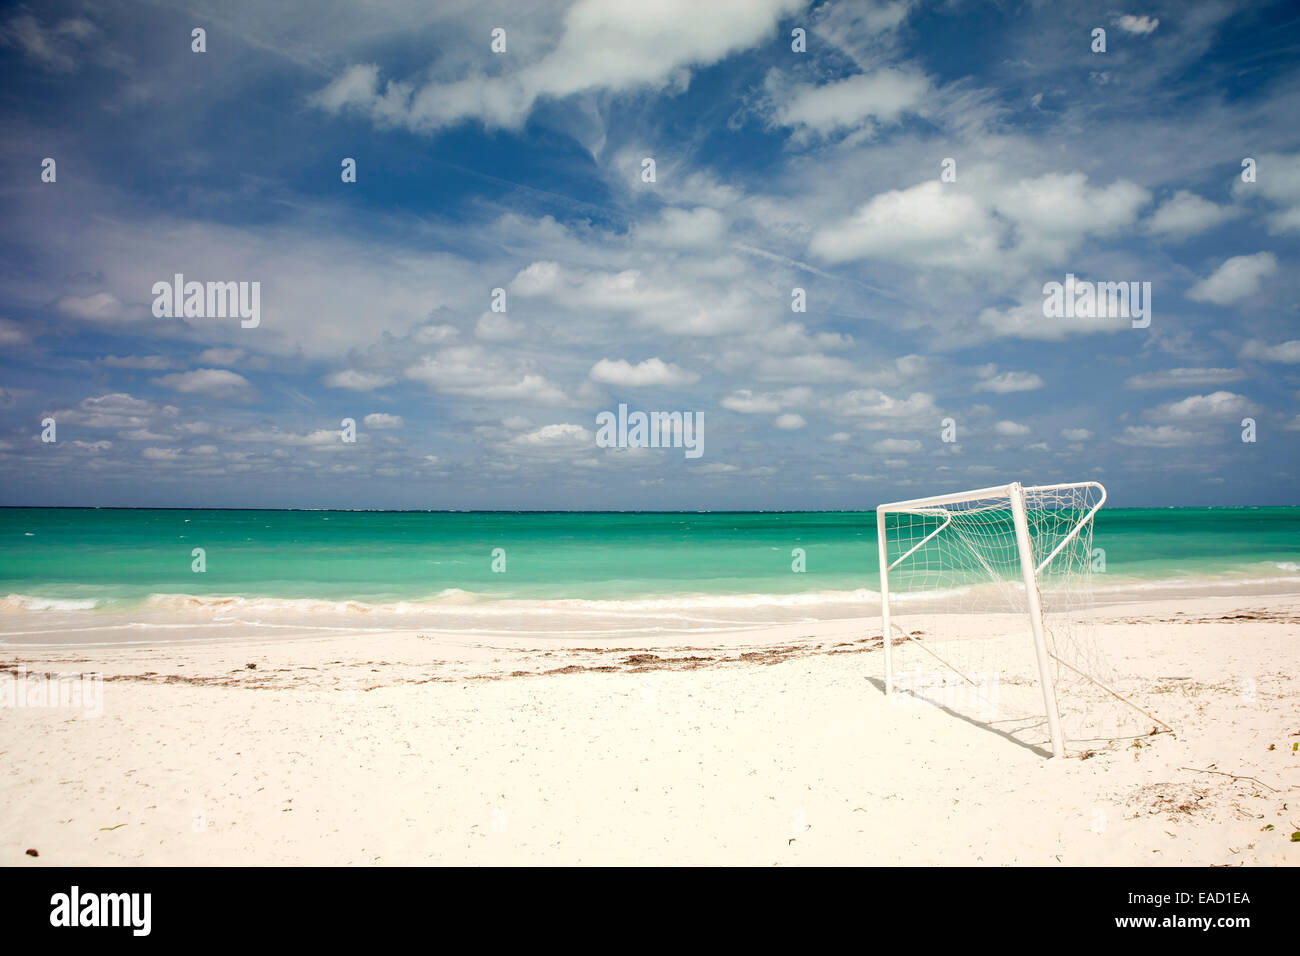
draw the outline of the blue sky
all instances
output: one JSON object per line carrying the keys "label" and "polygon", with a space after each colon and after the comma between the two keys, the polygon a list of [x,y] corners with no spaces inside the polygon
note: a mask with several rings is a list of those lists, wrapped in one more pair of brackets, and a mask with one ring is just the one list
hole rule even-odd
{"label": "blue sky", "polygon": [[[679,2],[580,2],[551,4],[437,3],[198,4],[54,3],[6,7],[0,15],[0,171],[0,488],[0,504],[215,507],[736,509],[871,508],[884,501],[1002,483],[1103,480],[1116,505],[1295,504],[1300,430],[1300,122],[1300,15],[1290,3],[1179,3],[1108,9],[1095,4]],[[154,317],[152,286],[180,272],[189,280],[260,282],[261,321]],[[1151,321],[1045,318],[1042,286],[1070,274],[1091,282],[1150,282]],[[596,415],[618,408],[702,413],[705,452],[596,446]],[[341,419],[357,421],[357,442],[341,441]],[[342,182],[343,158],[357,160],[357,182]],[[43,419],[56,420],[57,442],[41,442]],[[206,53],[191,50],[193,28],[206,30]],[[505,289],[506,312],[492,312],[492,289]],[[792,289],[804,289],[807,311],[792,312]],[[505,29],[506,52],[492,52],[493,29]],[[55,159],[56,181],[41,181],[44,158]],[[796,28],[806,31],[806,53],[791,50]]]}

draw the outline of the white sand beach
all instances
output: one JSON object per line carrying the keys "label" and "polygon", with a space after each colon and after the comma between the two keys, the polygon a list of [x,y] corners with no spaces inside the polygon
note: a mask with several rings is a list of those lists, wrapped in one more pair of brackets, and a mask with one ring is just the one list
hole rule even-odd
{"label": "white sand beach", "polygon": [[423,632],[343,633],[323,638],[44,648],[0,646],[0,673],[102,673],[102,716],[61,708],[0,708],[0,862],[6,865],[263,864],[741,864],[1288,865],[1300,861],[1300,706],[1300,596],[1250,595],[1116,605],[1099,610],[1098,638],[1110,661],[1140,689],[1142,701],[1177,731],[1119,742],[1084,759],[1055,760],[933,705],[885,699],[879,618],[621,640]]}

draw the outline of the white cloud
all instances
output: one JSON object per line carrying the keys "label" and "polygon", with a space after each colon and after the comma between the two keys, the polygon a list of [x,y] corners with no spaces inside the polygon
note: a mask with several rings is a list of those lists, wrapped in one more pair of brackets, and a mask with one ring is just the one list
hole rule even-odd
{"label": "white cloud", "polygon": [[187,394],[196,394],[214,398],[240,398],[249,396],[253,391],[253,387],[249,381],[237,373],[221,369],[203,368],[181,373],[174,373],[150,380],[154,384]]}
{"label": "white cloud", "polygon": [[53,73],[71,73],[87,62],[120,69],[130,61],[108,43],[98,27],[94,23],[82,16],[66,18],[44,27],[34,16],[24,12],[9,19],[0,29],[0,44],[15,46],[44,69]]}
{"label": "white cloud", "polygon": [[20,324],[12,320],[0,318],[0,345],[10,346],[24,344],[30,340],[30,335]]}
{"label": "white cloud", "polygon": [[1039,299],[1000,309],[991,307],[983,309],[978,316],[978,323],[995,336],[1004,336],[1035,340],[1058,341],[1073,335],[1116,332],[1132,328],[1132,318],[1120,316],[1111,317],[1099,313],[1094,316],[1065,318],[1048,317],[1043,314],[1043,300]]}
{"label": "white cloud", "polygon": [[1241,357],[1258,360],[1293,364],[1300,363],[1300,340],[1291,340],[1274,345],[1270,345],[1258,340],[1248,340],[1239,353]]}
{"label": "white cloud", "polygon": [[994,363],[979,367],[977,372],[981,380],[975,384],[974,391],[989,391],[1002,394],[1040,389],[1046,384],[1038,374],[1021,371],[998,372],[998,368]]}
{"label": "white cloud", "polygon": [[[64,296],[55,300],[53,307],[58,314],[71,318],[95,322],[112,322],[128,319],[126,307],[116,296],[108,292],[101,292],[86,297]],[[135,318],[144,318],[143,311]]]}
{"label": "white cloud", "polygon": [[[1244,377],[1244,373],[1238,369],[1222,368],[1176,368],[1136,374],[1126,379],[1125,386],[1130,389],[1147,389],[1193,387],[1222,384],[1238,380]],[[1300,352],[1300,343],[1296,344]],[[1296,361],[1300,361],[1299,353]]]}
{"label": "white cloud", "polygon": [[744,414],[775,414],[785,408],[801,406],[809,402],[812,395],[811,390],[805,387],[797,387],[778,392],[756,393],[748,389],[740,389],[723,398],[719,403],[725,408]]}
{"label": "white cloud", "polygon": [[1032,431],[1029,427],[1023,424],[1007,420],[997,422],[994,426],[994,430],[996,434],[1006,437],[1015,437],[1028,435]]}
{"label": "white cloud", "polygon": [[687,385],[699,381],[700,375],[683,369],[672,363],[666,363],[655,356],[634,365],[625,360],[600,359],[590,370],[589,377],[594,381],[625,387],[668,386]]}
{"label": "white cloud", "polygon": [[523,336],[528,328],[523,323],[512,320],[506,314],[488,311],[479,316],[475,326],[475,334],[477,338],[489,341],[510,341],[515,340]]}
{"label": "white cloud", "polygon": [[1186,294],[1189,299],[1225,305],[1249,296],[1257,292],[1264,277],[1273,274],[1277,268],[1277,259],[1271,252],[1261,252],[1251,255],[1236,256],[1226,260],[1209,276],[1194,285]]}
{"label": "white cloud", "polygon": [[376,389],[394,384],[397,380],[392,376],[380,373],[348,368],[328,374],[322,380],[327,386],[361,392],[372,391]]}
{"label": "white cloud", "polygon": [[794,128],[802,134],[826,136],[842,130],[863,127],[870,131],[877,125],[895,123],[904,113],[918,112],[931,93],[930,83],[924,75],[914,70],[885,67],[869,73],[856,75],[826,84],[817,85],[800,83],[787,87],[779,70],[768,74],[766,85],[772,99],[771,118],[775,125]]}
{"label": "white cloud", "polygon": [[1126,428],[1118,440],[1121,444],[1140,446],[1148,445],[1157,446],[1183,446],[1193,444],[1200,440],[1200,436],[1186,429],[1168,425],[1155,426],[1131,426]]}
{"label": "white cloud", "polygon": [[777,429],[786,430],[796,430],[804,428],[808,422],[800,415],[796,413],[786,413],[777,417],[773,420],[773,424]]}
{"label": "white cloud", "polygon": [[[435,80],[418,89],[411,83],[387,81],[381,90],[378,66],[354,64],[311,98],[311,103],[331,112],[355,109],[367,114],[378,126],[402,125],[417,131],[430,131],[471,119],[492,127],[519,128],[541,98],[557,99],[588,91],[627,92],[640,89],[682,88],[689,79],[690,68],[712,64],[771,37],[780,18],[801,5],[793,0],[733,0],[704,4],[689,0],[661,0],[649,6],[618,0],[578,0],[564,12],[559,39],[539,58],[516,35],[513,48],[507,31],[507,55],[517,58],[509,69],[493,76],[475,72],[452,81]],[[486,52],[487,33],[481,37]]]}
{"label": "white cloud", "polygon": [[858,420],[862,427],[873,430],[892,428],[901,425],[912,425],[920,427],[937,426],[941,416],[931,393],[914,392],[906,398],[895,398],[875,388],[869,388],[850,391],[823,403],[823,407],[831,414],[840,418]]}
{"label": "white cloud", "polygon": [[84,399],[74,408],[47,413],[60,424],[68,423],[94,428],[144,428],[157,418],[175,418],[179,410],[173,406],[159,406],[149,401],[137,398],[125,393],[112,393]]}
{"label": "white cloud", "polygon": [[399,429],[403,427],[404,421],[400,415],[385,413],[372,413],[364,416],[363,423],[366,427],[378,430],[393,429]]}
{"label": "white cloud", "polygon": [[183,453],[181,449],[173,448],[146,447],[142,452],[142,456],[147,460],[159,462],[178,461],[182,459]]}
{"label": "white cloud", "polygon": [[535,262],[516,275],[509,288],[517,295],[549,298],[565,309],[630,314],[640,323],[674,335],[710,336],[751,331],[762,306],[748,283],[739,281],[745,274],[745,262],[733,256],[718,257],[670,257],[656,262],[651,272],[640,269],[609,270],[564,268],[551,261]]}
{"label": "white cloud", "polygon": [[1139,16],[1124,13],[1115,22],[1125,32],[1137,35],[1145,35],[1154,31],[1160,23],[1159,19],[1145,15]]}
{"label": "white cloud", "polygon": [[175,367],[175,362],[166,356],[158,355],[134,356],[118,356],[108,355],[95,360],[100,364],[110,368],[116,368],[152,371],[162,371]]}
{"label": "white cloud", "polygon": [[459,330],[452,326],[444,324],[431,324],[416,328],[412,333],[412,337],[418,344],[439,345],[447,343],[459,335]]}
{"label": "white cloud", "polygon": [[1236,418],[1250,411],[1253,405],[1242,395],[1223,390],[1206,395],[1193,395],[1179,401],[1165,404],[1146,413],[1149,417],[1165,421],[1196,420],[1200,421]]}
{"label": "white cloud", "polygon": [[545,452],[558,451],[567,453],[579,450],[588,450],[594,446],[595,436],[591,431],[580,425],[569,423],[558,423],[540,427],[533,431],[517,435],[507,443],[512,448],[523,451]]}
{"label": "white cloud", "polygon": [[1245,201],[1263,201],[1275,205],[1276,210],[1268,215],[1266,222],[1269,231],[1274,234],[1300,231],[1300,152],[1291,155],[1279,154],[1263,154],[1256,157],[1256,181],[1251,183],[1242,182],[1238,175],[1233,188],[1234,198]]}
{"label": "white cloud", "polygon": [[1089,430],[1084,428],[1066,428],[1061,431],[1060,435],[1068,441],[1075,442],[1081,442],[1089,440],[1093,437],[1093,433]]}
{"label": "white cloud", "polygon": [[910,188],[885,192],[874,197],[845,220],[818,229],[811,239],[809,250],[813,255],[832,263],[868,259],[962,267],[989,260],[997,251],[998,227],[985,208],[971,196],[947,190],[936,179]]}
{"label": "white cloud", "polygon": [[666,208],[656,222],[636,228],[636,237],[652,244],[687,250],[707,248],[719,245],[726,236],[726,220],[717,210],[702,206],[692,209]]}
{"label": "white cloud", "polygon": [[912,187],[878,194],[847,218],[816,230],[809,244],[809,252],[831,263],[871,258],[913,266],[950,267],[968,271],[1006,272],[1010,264],[1061,260],[1089,236],[1111,236],[1134,223],[1140,209],[1151,200],[1149,191],[1123,179],[1103,187],[1090,185],[1085,173],[1055,173],[1003,184],[998,170],[975,170],[957,183],[943,184],[935,178]]}
{"label": "white cloud", "polygon": [[1216,204],[1186,190],[1180,190],[1159,206],[1145,222],[1145,229],[1152,234],[1177,239],[1184,239],[1207,231],[1238,215],[1237,210]]}
{"label": "white cloud", "polygon": [[406,376],[439,392],[491,400],[508,400],[546,404],[566,404],[569,400],[561,388],[531,369],[528,363],[512,360],[500,354],[487,352],[479,346],[462,346],[445,349],[406,369]]}

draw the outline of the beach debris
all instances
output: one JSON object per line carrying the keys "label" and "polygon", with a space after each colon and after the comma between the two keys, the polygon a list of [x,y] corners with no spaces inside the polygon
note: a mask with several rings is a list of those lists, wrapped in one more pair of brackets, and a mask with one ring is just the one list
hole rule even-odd
{"label": "beach debris", "polygon": [[1236,780],[1249,780],[1261,785],[1273,792],[1280,792],[1278,789],[1252,776],[1235,775],[1230,773],[1209,769],[1202,769],[1187,767],[1181,767],[1178,769],[1201,773],[1206,773],[1226,776]]}
{"label": "beach debris", "polygon": [[27,856],[35,857],[39,857],[39,852],[34,848],[28,848],[25,852]]}
{"label": "beach debris", "polygon": [[257,668],[257,664],[254,662],[250,662],[245,665],[245,669],[253,670]]}
{"label": "beach debris", "polygon": [[125,822],[111,827],[102,827],[98,829],[102,832],[109,831],[113,831],[119,828],[126,826]]}

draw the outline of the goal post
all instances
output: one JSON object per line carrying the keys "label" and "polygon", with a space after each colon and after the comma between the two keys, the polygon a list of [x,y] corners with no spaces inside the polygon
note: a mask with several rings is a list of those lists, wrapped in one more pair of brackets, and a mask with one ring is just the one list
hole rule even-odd
{"label": "goal post", "polygon": [[[926,666],[943,666],[943,685],[978,693],[981,710],[997,710],[998,731],[1049,748],[1054,756],[1063,757],[1067,750],[1060,695],[1063,681],[1088,684],[1088,693],[1066,698],[1073,718],[1095,707],[1100,690],[1132,707],[1137,707],[1103,682],[1107,677],[1094,644],[1085,639],[1092,563],[1093,519],[1107,499],[1101,483],[1089,481],[1024,487],[1019,482],[880,505],[876,510],[886,695],[895,696],[900,656],[923,650]],[[925,631],[897,627],[904,614]],[[980,621],[960,614],[977,611],[985,613]],[[961,713],[949,699],[944,706]]]}

